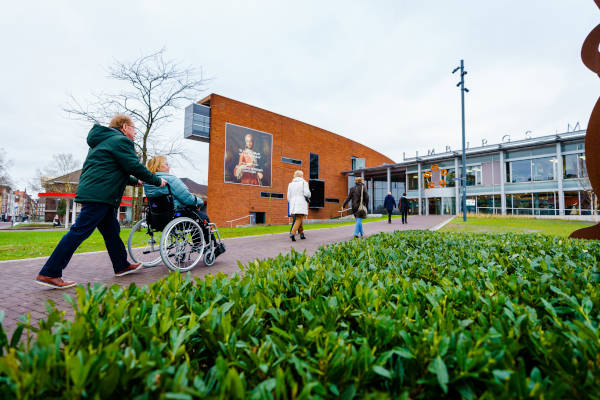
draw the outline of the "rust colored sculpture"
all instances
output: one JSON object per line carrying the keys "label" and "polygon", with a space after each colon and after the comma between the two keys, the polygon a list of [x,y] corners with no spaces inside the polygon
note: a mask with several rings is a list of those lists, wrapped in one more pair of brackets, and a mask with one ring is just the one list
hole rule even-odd
{"label": "rust colored sculpture", "polygon": [[[594,107],[588,124],[585,142],[586,165],[591,185],[597,196],[600,191],[600,97]],[[600,24],[592,30],[592,31],[585,40],[582,49],[581,56],[584,64],[591,70],[600,76],[600,54],[599,50],[600,38]],[[593,226],[575,231],[570,236],[571,238],[594,239],[600,239],[600,223]],[[600,8],[600,0],[594,0],[597,6]]]}

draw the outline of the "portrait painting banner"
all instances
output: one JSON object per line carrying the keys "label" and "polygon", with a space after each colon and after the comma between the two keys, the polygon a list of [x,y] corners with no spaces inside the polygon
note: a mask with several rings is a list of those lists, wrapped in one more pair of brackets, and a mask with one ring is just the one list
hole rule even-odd
{"label": "portrait painting banner", "polygon": [[272,134],[267,133],[229,123],[226,123],[225,142],[224,182],[228,183],[270,187],[272,183]]}

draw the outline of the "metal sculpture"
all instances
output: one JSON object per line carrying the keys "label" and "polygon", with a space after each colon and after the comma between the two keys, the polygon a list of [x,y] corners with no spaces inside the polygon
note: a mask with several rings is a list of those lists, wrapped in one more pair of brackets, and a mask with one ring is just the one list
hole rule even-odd
{"label": "metal sculpture", "polygon": [[[585,160],[590,183],[597,196],[600,191],[600,97],[596,103],[592,111],[588,125],[585,142]],[[585,40],[582,47],[581,56],[583,62],[586,67],[600,76],[600,54],[599,50],[600,40],[600,24],[592,30]],[[571,238],[590,239],[600,240],[600,224],[577,230],[570,235]],[[600,0],[593,0],[599,8],[600,8]]]}

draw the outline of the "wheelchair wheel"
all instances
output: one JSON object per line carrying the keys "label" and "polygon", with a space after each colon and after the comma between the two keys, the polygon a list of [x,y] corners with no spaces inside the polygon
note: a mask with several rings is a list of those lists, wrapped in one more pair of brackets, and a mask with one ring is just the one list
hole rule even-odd
{"label": "wheelchair wheel", "polygon": [[163,261],[166,266],[173,271],[184,272],[191,270],[202,258],[205,247],[205,242],[203,233],[201,228],[197,222],[187,217],[181,217],[175,219],[168,223],[163,232],[160,243],[160,254]]}
{"label": "wheelchair wheel", "polygon": [[137,222],[133,227],[130,232],[127,245],[129,255],[134,262],[141,262],[144,267],[154,267],[161,261],[160,248],[160,242],[161,232],[150,231],[145,218]]}
{"label": "wheelchair wheel", "polygon": [[215,250],[213,247],[213,249],[209,249],[205,252],[204,257],[204,262],[205,266],[211,266],[215,263],[216,259]]}

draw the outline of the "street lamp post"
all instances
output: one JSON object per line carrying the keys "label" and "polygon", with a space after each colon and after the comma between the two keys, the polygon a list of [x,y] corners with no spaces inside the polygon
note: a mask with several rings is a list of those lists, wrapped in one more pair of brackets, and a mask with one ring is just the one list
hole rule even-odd
{"label": "street lamp post", "polygon": [[464,85],[464,76],[468,73],[464,69],[464,62],[462,59],[460,62],[460,66],[455,68],[452,72],[453,74],[460,70],[460,82],[455,86],[460,87],[461,91],[461,101],[462,123],[462,173],[460,178],[462,189],[462,199],[463,221],[467,222],[466,195],[466,158],[465,135],[465,116],[464,97],[464,93],[469,91]]}

